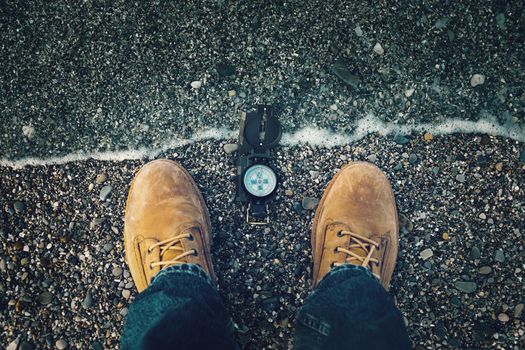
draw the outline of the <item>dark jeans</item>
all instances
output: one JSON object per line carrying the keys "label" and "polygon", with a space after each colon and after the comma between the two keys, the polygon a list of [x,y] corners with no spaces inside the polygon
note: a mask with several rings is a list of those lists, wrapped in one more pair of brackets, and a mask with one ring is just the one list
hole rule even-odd
{"label": "dark jeans", "polygon": [[[225,308],[219,295],[209,278],[198,265],[181,264],[169,267],[161,271],[143,293],[139,294],[129,309],[121,345],[122,350],[139,349],[178,349],[203,350],[238,349],[235,343],[233,323]],[[351,265],[345,265],[335,268],[322,280],[314,292],[310,295],[297,315],[294,348],[311,350],[324,349],[330,350],[347,349],[411,349],[410,342],[401,315],[388,294],[367,269]]]}

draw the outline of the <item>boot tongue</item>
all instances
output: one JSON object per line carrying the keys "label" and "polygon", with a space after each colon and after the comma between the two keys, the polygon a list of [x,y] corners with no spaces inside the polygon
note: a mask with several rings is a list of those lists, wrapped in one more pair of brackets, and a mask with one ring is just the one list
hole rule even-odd
{"label": "boot tongue", "polygon": [[[351,249],[352,252],[358,255],[364,259],[368,255],[368,251],[360,247],[356,247],[356,248]],[[356,265],[362,265],[362,263],[361,261],[357,261],[357,259],[353,259]]]}
{"label": "boot tongue", "polygon": [[[172,260],[183,253],[186,250],[188,250],[188,248],[184,246],[182,242],[186,240],[183,238],[177,241],[173,244],[162,254],[161,261],[167,261]],[[196,234],[196,229],[191,227],[183,230],[177,233],[177,236],[182,235],[187,233],[192,234],[194,238]],[[187,262],[187,258],[182,258],[179,262]]]}

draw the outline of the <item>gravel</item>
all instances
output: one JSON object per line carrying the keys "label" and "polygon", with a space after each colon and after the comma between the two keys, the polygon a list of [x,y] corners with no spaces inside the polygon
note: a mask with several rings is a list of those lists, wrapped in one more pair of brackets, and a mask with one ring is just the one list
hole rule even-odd
{"label": "gravel", "polygon": [[[392,182],[400,215],[399,255],[391,291],[406,319],[409,335],[417,348],[519,348],[523,343],[523,281],[521,277],[525,256],[519,242],[523,241],[523,215],[525,199],[525,170],[519,160],[522,144],[498,137],[462,136],[436,136],[427,143],[421,135],[404,135],[410,142],[400,145],[391,137],[372,135],[350,145],[328,149],[299,146],[280,148],[275,155],[275,167],[281,180],[277,198],[270,206],[272,224],[266,227],[245,226],[242,219],[243,211],[232,199],[235,190],[233,161],[236,155],[224,152],[224,145],[235,141],[203,141],[168,151],[161,156],[179,161],[191,172],[202,191],[210,210],[213,229],[213,260],[219,279],[219,289],[236,324],[238,341],[246,349],[286,349],[293,333],[294,315],[310,292],[311,265],[310,231],[314,210],[304,210],[301,203],[304,198],[319,199],[328,181],[346,162],[365,159],[371,154],[378,154],[376,164],[384,170]],[[123,240],[123,215],[126,196],[134,174],[145,161],[89,161],[43,167],[28,167],[17,170],[0,167],[1,228],[0,251],[5,267],[0,268],[0,306],[0,344],[8,344],[19,337],[38,348],[53,348],[57,340],[66,340],[70,348],[87,349],[96,341],[109,349],[117,349],[127,309],[137,294],[124,261]],[[112,195],[103,201],[89,187],[100,173],[106,174],[113,187]],[[42,305],[39,298],[45,292],[53,294],[52,302]],[[15,201],[23,201],[27,207],[23,213],[12,209]],[[489,155],[487,167],[477,164],[478,154]],[[404,154],[417,154],[418,162],[411,165]],[[494,222],[479,219],[479,212],[489,213]],[[422,261],[421,252],[432,249],[432,257]],[[512,319],[504,324],[497,317],[503,312]],[[456,181],[458,171],[470,179],[462,183]],[[494,260],[498,251],[504,252],[505,263]],[[89,292],[92,297],[92,307],[83,308]],[[475,246],[482,253],[477,259],[470,257]],[[502,160],[506,165],[502,173],[494,165]],[[310,172],[319,172],[314,180]],[[440,173],[431,170],[439,165]]]}

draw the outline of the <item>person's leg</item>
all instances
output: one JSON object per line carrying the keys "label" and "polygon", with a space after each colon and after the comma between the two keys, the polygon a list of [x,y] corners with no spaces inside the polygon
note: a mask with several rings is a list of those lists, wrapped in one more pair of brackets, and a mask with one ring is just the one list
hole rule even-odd
{"label": "person's leg", "polygon": [[168,267],[157,274],[147,289],[138,295],[130,307],[123,336],[121,340],[121,349],[149,349],[153,350],[172,349],[235,349],[234,336],[234,327],[218,293],[207,275],[198,265],[190,264],[181,264]]}
{"label": "person's leg", "polygon": [[312,287],[316,288],[303,307],[298,313],[294,343],[296,349],[410,349],[410,343],[402,318],[385,289],[389,287],[397,258],[398,244],[398,220],[394,196],[388,179],[378,168],[369,163],[357,162],[348,165],[340,170],[327,187],[317,209],[312,228],[312,249],[314,263]]}
{"label": "person's leg", "polygon": [[412,349],[404,324],[402,316],[395,306],[390,296],[377,280],[366,268],[349,264],[334,268],[325,276],[297,314],[296,327],[294,338],[294,348],[299,350],[306,349],[310,350],[325,349],[335,350],[342,349]]}
{"label": "person's leg", "polygon": [[126,205],[124,236],[126,259],[137,290],[141,292],[130,307],[121,344],[123,350],[140,349],[235,349],[232,323],[214,286],[216,278],[213,268],[210,253],[211,239],[209,214],[201,194],[190,175],[178,163],[166,160],[156,160],[145,165],[137,174],[132,182]]}

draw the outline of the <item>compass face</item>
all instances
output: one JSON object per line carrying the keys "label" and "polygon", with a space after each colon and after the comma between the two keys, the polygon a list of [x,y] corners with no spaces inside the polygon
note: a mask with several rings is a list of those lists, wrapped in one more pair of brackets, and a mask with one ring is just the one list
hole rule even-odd
{"label": "compass face", "polygon": [[252,166],[246,170],[243,181],[246,189],[249,193],[257,197],[263,197],[267,196],[273,192],[276,187],[277,181],[276,176],[273,170],[267,166],[259,164]]}

